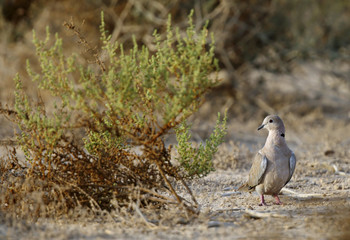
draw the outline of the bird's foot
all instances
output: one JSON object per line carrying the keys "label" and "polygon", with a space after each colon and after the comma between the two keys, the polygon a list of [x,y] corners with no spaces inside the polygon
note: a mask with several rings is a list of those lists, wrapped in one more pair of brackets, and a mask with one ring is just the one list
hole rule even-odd
{"label": "bird's foot", "polygon": [[266,202],[265,204],[264,196],[262,194],[260,197],[261,203],[260,201],[259,206],[267,206]]}
{"label": "bird's foot", "polygon": [[276,196],[274,196],[276,200],[275,204],[278,205],[283,205],[283,204],[280,200],[277,194]]}

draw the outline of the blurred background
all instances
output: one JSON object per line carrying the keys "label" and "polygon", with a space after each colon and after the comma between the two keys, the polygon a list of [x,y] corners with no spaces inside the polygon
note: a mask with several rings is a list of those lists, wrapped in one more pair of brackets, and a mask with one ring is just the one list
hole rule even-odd
{"label": "blurred background", "polygon": [[[64,0],[59,1],[49,0],[0,0],[1,15],[0,20],[0,102],[12,106],[14,99],[14,85],[13,78],[17,72],[22,76],[26,90],[34,99],[37,95],[37,90],[28,78],[25,71],[27,58],[36,67],[35,50],[32,41],[32,28],[36,31],[39,38],[44,39],[47,25],[53,33],[57,32],[63,38],[65,51],[69,54],[74,51],[78,52],[87,63],[93,59],[81,49],[75,36],[62,23],[72,21],[77,25],[90,44],[98,47],[99,35],[100,13],[104,10],[107,29],[114,40],[124,44],[125,48],[131,47],[133,35],[139,44],[144,44],[153,50],[152,33],[156,30],[161,33],[165,32],[167,18],[171,13],[173,25],[185,31],[189,12],[194,9],[194,23],[198,31],[209,20],[209,31],[214,35],[216,43],[216,56],[219,60],[221,84],[207,96],[208,100],[198,115],[215,120],[218,112],[228,107],[229,120],[242,122],[250,118],[260,122],[266,114],[277,113],[284,116],[291,125],[301,118],[312,125],[321,124],[327,119],[337,119],[348,124],[350,117],[350,1],[344,0],[203,0],[79,0],[72,1]],[[11,134],[13,129],[1,127],[1,135]],[[5,124],[3,118],[0,123]]]}

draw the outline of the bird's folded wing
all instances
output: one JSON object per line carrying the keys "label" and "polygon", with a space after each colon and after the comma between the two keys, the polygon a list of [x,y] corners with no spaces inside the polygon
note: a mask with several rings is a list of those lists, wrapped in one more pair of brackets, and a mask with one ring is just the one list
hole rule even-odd
{"label": "bird's folded wing", "polygon": [[252,166],[249,173],[249,177],[248,184],[250,187],[254,187],[260,184],[263,177],[265,173],[267,166],[268,162],[266,156],[263,155],[259,153],[257,153],[254,158]]}
{"label": "bird's folded wing", "polygon": [[289,160],[289,177],[285,184],[286,185],[290,180],[291,179],[295,169],[296,163],[296,158],[294,153],[292,152],[291,156]]}

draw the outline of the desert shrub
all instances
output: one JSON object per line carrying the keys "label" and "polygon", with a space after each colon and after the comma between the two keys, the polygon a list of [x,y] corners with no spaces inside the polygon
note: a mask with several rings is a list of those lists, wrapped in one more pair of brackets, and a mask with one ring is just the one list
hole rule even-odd
{"label": "desert shrub", "polygon": [[186,172],[186,176],[191,178],[196,176],[201,177],[206,175],[214,170],[213,164],[213,160],[214,154],[218,151],[218,147],[223,141],[223,139],[226,133],[226,119],[225,117],[221,123],[219,112],[216,127],[211,135],[208,140],[205,141],[206,144],[200,143],[198,147],[193,147],[190,141],[191,135],[189,132],[189,126],[184,122],[176,129],[176,133],[178,144],[177,148],[179,156],[177,159]]}
{"label": "desert shrub", "polygon": [[[214,44],[213,37],[209,38],[206,26],[198,33],[195,31],[190,14],[186,36],[180,35],[179,30],[172,28],[170,16],[167,25],[167,35],[163,39],[156,31],[153,36],[156,50],[152,55],[147,47],[138,45],[134,41],[134,47],[126,53],[122,45],[112,41],[106,30],[102,13],[101,29],[101,53],[91,46],[73,22],[64,24],[78,36],[82,47],[94,57],[94,63],[82,64],[77,61],[77,52],[67,56],[63,54],[64,43],[57,33],[53,42],[48,29],[45,41],[38,39],[34,31],[33,40],[41,69],[35,70],[27,62],[27,71],[31,79],[37,84],[39,91],[51,95],[55,100],[51,103],[38,102],[32,103],[22,87],[21,77],[16,75],[15,110],[1,109],[18,125],[17,140],[26,158],[21,162],[15,149],[11,150],[6,165],[2,167],[2,183],[7,183],[1,189],[1,201],[9,210],[22,203],[28,206],[35,203],[34,199],[26,197],[30,193],[39,193],[40,205],[45,204],[39,210],[30,212],[36,216],[45,208],[62,213],[77,206],[85,206],[95,209],[108,210],[137,201],[143,206],[150,205],[158,207],[170,202],[180,204],[189,208],[197,203],[184,180],[198,176],[204,176],[213,170],[211,161],[218,145],[222,142],[226,129],[226,117],[219,119],[213,133],[208,141],[197,149],[190,145],[190,136],[186,122],[187,118],[197,110],[204,99],[205,93],[217,83],[218,79],[209,78],[210,73],[217,71],[217,63],[214,57]],[[174,164],[170,156],[171,146],[165,146],[164,137],[176,128],[176,134],[179,141],[179,164]],[[176,183],[184,184],[193,199],[184,201],[172,186]],[[79,139],[75,133],[80,129],[84,129],[83,139]],[[17,214],[24,214],[17,209]]]}

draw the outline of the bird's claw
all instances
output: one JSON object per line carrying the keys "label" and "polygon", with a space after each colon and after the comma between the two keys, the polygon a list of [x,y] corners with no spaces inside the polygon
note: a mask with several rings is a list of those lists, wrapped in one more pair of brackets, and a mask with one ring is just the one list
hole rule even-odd
{"label": "bird's claw", "polygon": [[283,204],[280,200],[277,194],[276,196],[274,196],[276,200],[275,205],[283,205]]}

